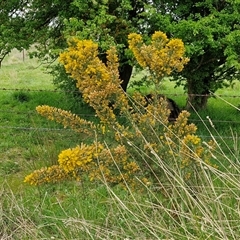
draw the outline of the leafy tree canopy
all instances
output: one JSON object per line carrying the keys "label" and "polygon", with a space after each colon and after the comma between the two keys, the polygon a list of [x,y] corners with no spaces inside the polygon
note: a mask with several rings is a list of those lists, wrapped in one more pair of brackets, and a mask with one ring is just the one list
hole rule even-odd
{"label": "leafy tree canopy", "polygon": [[[190,61],[181,74],[181,78],[175,78],[178,84],[184,84],[189,96],[189,102],[196,108],[205,108],[207,101],[207,96],[194,96],[191,94],[208,94],[217,90],[227,84],[226,80],[231,81],[239,77],[240,43],[240,27],[239,23],[240,15],[240,1],[209,0],[201,1],[196,1],[180,0],[178,1],[155,1],[155,8],[151,7],[153,12],[149,17],[149,26],[152,26],[152,30],[163,28],[169,35],[180,38],[184,41]],[[163,17],[167,14],[167,18]]]}
{"label": "leafy tree canopy", "polygon": [[[174,79],[177,84],[183,84],[189,95],[188,101],[195,107],[199,108],[207,106],[207,96],[193,96],[193,94],[208,94],[227,84],[225,80],[231,81],[238,76],[240,48],[239,49],[240,29],[239,21],[240,17],[240,0],[206,0],[202,1],[176,0],[172,1],[166,0],[158,0],[154,1],[142,0],[135,1],[129,0],[116,1],[112,0],[91,1],[87,0],[23,0],[19,1],[15,0],[4,1],[0,0],[1,7],[0,14],[0,53],[2,58],[13,48],[26,48],[34,43],[38,43],[36,55],[45,60],[55,59],[59,52],[66,47],[66,38],[76,36],[82,39],[88,38],[98,42],[103,53],[111,45],[116,45],[120,54],[120,76],[123,81],[122,86],[125,91],[132,72],[131,54],[127,51],[127,37],[130,32],[144,33],[147,38],[156,31],[162,31],[167,33],[168,37],[174,37],[182,39],[187,49],[187,55],[191,60],[181,73],[176,75]],[[106,55],[102,54],[103,61]]]}

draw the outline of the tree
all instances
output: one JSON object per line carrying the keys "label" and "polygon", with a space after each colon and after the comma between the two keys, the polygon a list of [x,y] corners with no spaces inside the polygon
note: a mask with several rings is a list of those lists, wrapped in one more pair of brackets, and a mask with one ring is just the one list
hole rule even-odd
{"label": "tree", "polygon": [[187,49],[187,55],[191,59],[189,63],[180,74],[175,75],[176,84],[183,84],[188,94],[188,107],[205,108],[210,93],[225,85],[227,80],[231,81],[239,75],[239,43],[240,29],[239,25],[240,13],[240,5],[239,0],[207,0],[203,1],[175,0],[156,0],[152,1],[144,0],[135,1],[131,0],[118,1],[110,0],[95,1],[83,0],[49,0],[45,1],[37,0],[24,0],[18,1],[12,0],[10,1],[2,1],[3,10],[0,11],[1,17],[1,28],[5,28],[1,33],[0,43],[1,51],[5,54],[2,49],[18,48],[27,47],[32,43],[38,43],[36,55],[45,60],[54,60],[66,45],[66,38],[76,36],[82,39],[89,39],[99,42],[100,56],[103,61],[107,57],[103,54],[109,45],[116,45],[120,55],[120,62],[119,71],[123,89],[126,90],[132,71],[133,64],[128,50],[127,35],[132,32],[138,32],[148,37],[156,31],[160,30],[167,33],[168,37],[182,38]]}
{"label": "tree", "polygon": [[[33,55],[38,57],[45,61],[52,61],[56,59],[61,51],[67,46],[66,42],[66,38],[73,36],[77,36],[82,39],[87,38],[100,42],[100,47],[103,54],[109,45],[117,45],[120,53],[120,65],[119,70],[122,81],[122,86],[125,91],[132,72],[132,66],[129,62],[129,58],[125,53],[127,42],[127,37],[129,33],[134,31],[134,27],[138,22],[137,17],[143,10],[143,5],[142,1],[126,1],[122,2],[110,1],[106,1],[70,0],[65,1],[59,0],[49,0],[45,1],[37,0],[26,1],[22,0],[15,4],[16,1],[12,0],[7,4],[3,4],[4,11],[0,13],[6,17],[0,23],[2,27],[9,30],[4,33],[5,39],[1,33],[0,46],[4,53],[11,51],[12,48],[27,48],[35,42],[37,50]],[[15,33],[11,38],[8,34],[10,30]],[[107,57],[100,53],[103,60]],[[19,46],[15,43],[21,41]]]}
{"label": "tree", "polygon": [[23,38],[25,30],[22,26],[24,25],[24,19],[22,15],[24,11],[23,9],[26,7],[26,3],[23,1],[19,1],[15,0],[7,1],[1,0],[3,1],[0,1],[1,8],[0,13],[0,68],[2,62],[5,57],[13,48],[17,48],[19,50],[23,50],[24,48],[28,48],[29,46],[26,41],[23,40],[27,37]]}
{"label": "tree", "polygon": [[65,38],[73,37],[77,36],[81,39],[90,39],[99,43],[100,53],[100,58],[106,63],[106,55],[105,53],[109,46],[116,46],[118,50],[120,61],[119,70],[120,78],[122,81],[121,85],[125,92],[132,73],[133,66],[130,61],[127,50],[128,43],[127,42],[127,35],[139,28],[140,19],[142,18],[141,15],[144,11],[144,1],[113,1],[115,0],[96,2],[98,1],[91,1],[93,2],[76,0],[72,3],[78,10],[78,15],[72,15],[72,17],[64,19],[64,34]]}
{"label": "tree", "polygon": [[183,84],[188,94],[188,99],[187,108],[193,107],[197,109],[206,107],[207,101],[209,94],[224,86],[233,80],[239,77],[240,43],[239,39],[240,35],[240,27],[239,23],[240,15],[240,1],[224,0],[193,1],[185,0],[172,1],[154,1],[154,6],[150,7],[153,13],[149,15],[148,25],[152,27],[152,31],[160,28],[171,36],[177,37],[183,40],[187,50],[187,55],[191,60],[181,73],[181,76],[175,76],[175,80],[177,80],[177,84]]}

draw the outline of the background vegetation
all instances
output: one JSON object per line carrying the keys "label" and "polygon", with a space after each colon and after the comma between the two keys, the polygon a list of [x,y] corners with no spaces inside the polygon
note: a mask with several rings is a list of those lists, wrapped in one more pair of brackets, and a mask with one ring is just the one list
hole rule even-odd
{"label": "background vegetation", "polygon": [[48,63],[54,61],[61,51],[66,48],[68,39],[75,37],[82,39],[90,39],[99,43],[101,60],[106,60],[104,54],[110,45],[117,47],[120,59],[119,71],[123,89],[126,90],[133,68],[136,64],[128,50],[127,35],[133,32],[144,34],[144,38],[149,40],[150,36],[156,31],[164,31],[169,38],[181,38],[185,44],[190,61],[183,71],[175,76],[174,80],[177,85],[182,85],[186,88],[188,95],[187,107],[205,108],[207,104],[208,94],[230,83],[239,76],[239,44],[240,30],[239,25],[240,11],[240,1],[227,0],[191,1],[185,0],[156,0],[152,1],[144,0],[126,0],[117,2],[113,0],[103,1],[73,0],[51,0],[47,1],[35,0],[30,1],[1,0],[0,25],[0,63],[13,48],[22,49],[27,49],[34,44],[36,48],[33,54]]}

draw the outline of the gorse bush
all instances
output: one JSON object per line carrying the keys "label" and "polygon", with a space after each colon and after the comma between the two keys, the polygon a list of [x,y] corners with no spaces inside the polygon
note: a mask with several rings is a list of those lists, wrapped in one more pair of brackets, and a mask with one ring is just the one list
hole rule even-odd
{"label": "gorse bush", "polygon": [[[25,177],[25,182],[35,185],[69,179],[82,180],[87,177],[90,181],[102,181],[111,184],[119,184],[125,187],[135,188],[156,183],[155,177],[157,174],[157,183],[161,178],[161,184],[173,181],[164,169],[167,165],[170,172],[179,171],[183,181],[188,184],[197,180],[196,171],[200,177],[202,165],[206,167],[211,166],[211,152],[214,147],[212,141],[204,145],[196,133],[196,125],[188,123],[189,113],[183,110],[173,124],[168,121],[169,112],[165,98],[158,99],[157,93],[161,80],[175,71],[181,71],[188,60],[184,55],[184,43],[178,39],[169,40],[163,32],[155,32],[152,37],[152,41],[148,46],[143,41],[141,35],[135,34],[129,34],[129,47],[138,63],[149,71],[151,80],[155,86],[152,103],[146,104],[145,98],[137,93],[130,97],[120,87],[121,82],[118,71],[119,63],[116,49],[112,46],[107,52],[107,61],[105,65],[98,57],[98,45],[90,40],[84,40],[72,39],[69,43],[69,49],[60,55],[60,61],[72,78],[76,80],[76,85],[83,97],[84,101],[94,109],[100,121],[96,123],[84,120],[70,112],[48,106],[38,106],[37,110],[39,114],[73,129],[76,133],[83,133],[90,136],[91,141],[81,143],[74,148],[63,150],[59,155],[57,165],[37,170]],[[161,166],[161,162],[168,163]]]}

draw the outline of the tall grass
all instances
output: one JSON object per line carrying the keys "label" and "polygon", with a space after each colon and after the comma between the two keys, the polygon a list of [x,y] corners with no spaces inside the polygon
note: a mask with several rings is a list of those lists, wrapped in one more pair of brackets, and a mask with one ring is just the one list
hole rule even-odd
{"label": "tall grass", "polygon": [[[186,184],[178,167],[169,169],[168,164],[155,152],[151,152],[157,160],[158,167],[168,179],[168,184],[162,183],[162,176],[155,174],[155,181],[162,184],[150,185],[143,185],[143,191],[131,191],[126,182],[126,190],[110,186],[105,182],[97,185],[89,182],[75,183],[66,183],[42,186],[37,189],[21,185],[16,194],[5,180],[2,184],[0,192],[1,196],[0,215],[0,220],[2,227],[2,239],[59,239],[239,239],[240,209],[239,205],[240,183],[238,156],[229,149],[229,152],[223,152],[222,147],[214,137],[217,147],[212,153],[215,158],[219,168],[212,168],[197,158],[201,167],[201,171],[197,173],[192,185]],[[142,158],[150,160],[153,156],[146,156],[142,152]],[[172,165],[179,166],[177,163]]]}
{"label": "tall grass", "polygon": [[[54,164],[60,151],[82,141],[86,140],[84,135],[79,139],[73,132],[39,117],[35,112],[35,107],[40,104],[47,104],[66,109],[71,108],[71,103],[66,103],[62,94],[50,91],[42,92],[23,91],[2,91],[0,97],[1,108],[0,117],[1,117],[0,170],[0,239],[127,239],[236,239],[240,239],[240,206],[239,198],[240,194],[239,141],[239,127],[231,126],[218,122],[212,121],[218,119],[225,120],[237,120],[239,111],[232,107],[228,97],[224,101],[220,98],[211,99],[208,108],[205,112],[191,114],[199,126],[199,134],[206,135],[214,141],[217,147],[212,152],[215,163],[219,166],[217,169],[206,165],[202,160],[196,159],[199,163],[200,171],[195,173],[192,184],[186,184],[177,163],[170,164],[177,167],[169,168],[168,164],[153,151],[150,155],[146,155],[142,150],[136,149],[144,161],[155,158],[157,166],[166,177],[168,183],[162,181],[162,176],[153,173],[155,185],[143,185],[142,191],[134,191],[126,184],[126,191],[116,186],[111,186],[106,182],[97,184],[86,181],[80,182],[66,182],[53,185],[47,185],[35,188],[23,184],[23,179],[26,174],[39,167]],[[17,64],[13,60],[7,60],[0,71],[1,76],[10,76],[8,71],[15,71],[15,85],[6,78],[0,87],[9,88],[53,89],[50,76],[41,73],[42,69],[29,70],[28,64],[32,64],[30,59],[22,63],[21,54]],[[23,83],[18,72],[19,67],[28,71],[36,81]],[[36,78],[35,71],[39,71],[41,78]],[[229,94],[229,89],[225,89],[224,94]],[[165,94],[169,91],[166,84]],[[83,108],[78,113],[85,113]],[[230,94],[237,95],[233,90]],[[234,105],[237,106],[236,98]]]}

